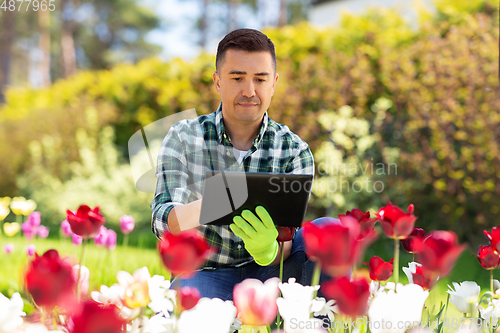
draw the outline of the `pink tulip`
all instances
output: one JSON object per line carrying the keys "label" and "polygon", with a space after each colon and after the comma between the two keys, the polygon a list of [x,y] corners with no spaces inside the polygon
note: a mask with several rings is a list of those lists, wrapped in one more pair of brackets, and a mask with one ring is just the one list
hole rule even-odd
{"label": "pink tulip", "polygon": [[120,228],[123,234],[128,234],[133,230],[135,225],[135,221],[133,217],[129,215],[123,215],[120,219]]}
{"label": "pink tulip", "polygon": [[62,233],[64,237],[68,237],[72,235],[71,227],[68,221],[66,220],[65,220],[61,223],[61,227]]}
{"label": "pink tulip", "polygon": [[40,225],[41,223],[41,213],[37,211],[33,211],[28,217],[27,221],[32,227],[36,227]]}
{"label": "pink tulip", "polygon": [[27,255],[29,256],[33,256],[35,254],[36,250],[36,246],[33,244],[31,244],[26,247]]}
{"label": "pink tulip", "polygon": [[[77,281],[77,279],[80,286],[81,296],[85,296],[89,288],[89,279],[90,273],[89,269],[85,266],[82,266],[81,271],[82,272],[79,272],[80,268],[80,265],[74,265],[72,268],[72,272],[74,280]],[[78,279],[78,277],[80,273],[80,278]]]}
{"label": "pink tulip", "polygon": [[9,243],[4,245],[4,253],[6,254],[10,254],[14,249],[14,245],[13,243]]}
{"label": "pink tulip", "polygon": [[111,229],[108,229],[107,232],[107,236],[105,241],[105,245],[107,249],[112,251],[113,250],[116,248],[117,240],[117,235],[115,231]]}
{"label": "pink tulip", "polygon": [[78,235],[73,233],[72,236],[72,242],[74,245],[78,245],[82,244],[82,237]]}
{"label": "pink tulip", "polygon": [[264,283],[256,279],[246,279],[234,287],[233,293],[234,305],[237,307],[238,315],[244,325],[262,326],[271,324],[276,316],[278,308],[276,302],[279,294],[278,283],[280,282],[278,278],[271,278]]}
{"label": "pink tulip", "polygon": [[45,226],[41,225],[39,225],[35,230],[35,234],[42,238],[44,238],[48,237],[49,233],[49,228]]}
{"label": "pink tulip", "polygon": [[33,225],[30,224],[29,221],[25,221],[27,222],[22,223],[21,228],[22,231],[24,236],[27,240],[32,240],[35,235],[35,230],[33,226]]}
{"label": "pink tulip", "polygon": [[99,246],[103,246],[106,244],[107,234],[108,229],[103,226],[101,226],[98,234],[94,237],[94,241],[95,245]]}

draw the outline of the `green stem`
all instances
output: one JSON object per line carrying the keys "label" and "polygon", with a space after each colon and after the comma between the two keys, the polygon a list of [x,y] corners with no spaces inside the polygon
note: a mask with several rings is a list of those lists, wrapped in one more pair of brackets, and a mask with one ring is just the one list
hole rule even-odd
{"label": "green stem", "polygon": [[[280,242],[280,249],[281,253],[280,264],[279,278],[281,283],[283,283],[283,270],[284,254],[284,250],[283,252],[284,246],[284,242]],[[278,332],[279,332],[280,326],[280,315],[279,310],[277,314],[277,319],[276,323]],[[281,290],[279,290],[279,296],[277,297],[281,297]],[[270,332],[270,327],[269,330]]]}
{"label": "green stem", "polygon": [[80,259],[80,263],[78,275],[77,284],[77,300],[80,301],[80,296],[81,298],[80,291],[80,282],[81,272],[83,264],[85,249],[87,241],[88,240],[84,238],[82,241],[82,249]]}
{"label": "green stem", "polygon": [[123,243],[123,247],[126,248],[127,248],[128,244],[128,234],[124,235]]}
{"label": "green stem", "polygon": [[22,223],[22,215],[16,215],[16,221],[21,227]]}
{"label": "green stem", "polygon": [[394,261],[393,272],[395,284],[397,285],[399,281],[399,254],[400,240],[396,238],[394,240]]}
{"label": "green stem", "polygon": [[[492,301],[495,294],[493,280],[493,269],[491,269],[490,272],[490,289],[492,293]],[[493,316],[491,316],[490,319],[490,333],[493,333],[493,329],[492,320]]]}
{"label": "green stem", "polygon": [[491,268],[490,273],[490,289],[493,295],[495,294],[494,286],[493,281],[493,271]]}
{"label": "green stem", "polygon": [[[315,265],[312,278],[311,286],[315,287],[313,286],[319,285],[320,276],[321,270],[321,264],[318,260]],[[316,297],[317,295],[317,291],[316,289],[313,293],[313,301]]]}

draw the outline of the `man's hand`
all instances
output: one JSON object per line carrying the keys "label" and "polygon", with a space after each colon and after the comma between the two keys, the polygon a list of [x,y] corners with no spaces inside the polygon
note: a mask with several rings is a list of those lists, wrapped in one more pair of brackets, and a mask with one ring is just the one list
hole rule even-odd
{"label": "man's hand", "polygon": [[248,210],[243,211],[241,216],[236,216],[232,219],[234,223],[229,226],[231,230],[244,241],[245,247],[250,254],[254,258],[256,263],[262,266],[266,266],[272,263],[276,257],[278,252],[278,243],[276,239],[278,235],[278,232],[272,219],[266,209],[260,206],[255,209],[256,215]]}

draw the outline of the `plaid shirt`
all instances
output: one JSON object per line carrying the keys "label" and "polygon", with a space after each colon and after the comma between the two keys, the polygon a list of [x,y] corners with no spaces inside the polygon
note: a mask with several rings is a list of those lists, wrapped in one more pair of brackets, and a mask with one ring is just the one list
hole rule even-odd
{"label": "plaid shirt", "polygon": [[[307,144],[295,134],[291,132],[287,126],[276,123],[265,114],[262,126],[251,147],[245,155],[241,164],[237,163],[233,153],[233,147],[225,130],[222,117],[222,102],[217,111],[208,115],[203,115],[191,120],[183,120],[173,125],[164,139],[159,152],[156,177],[158,181],[155,196],[152,202],[152,230],[158,238],[168,229],[167,220],[170,210],[177,205],[184,204],[201,199],[204,178],[207,171],[216,170],[224,170],[254,172],[308,174],[314,174],[314,163],[312,154]],[[229,266],[238,266],[254,260],[245,249],[242,239],[237,236],[226,226],[200,225],[199,230],[209,244],[218,246],[218,251],[205,262],[203,268],[215,268]]]}

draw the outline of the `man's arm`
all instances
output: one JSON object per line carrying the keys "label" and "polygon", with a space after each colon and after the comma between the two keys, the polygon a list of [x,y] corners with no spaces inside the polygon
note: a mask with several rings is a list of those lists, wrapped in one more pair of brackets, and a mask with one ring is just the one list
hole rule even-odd
{"label": "man's arm", "polygon": [[151,205],[152,211],[152,230],[159,239],[165,231],[177,232],[199,226],[199,216],[201,208],[201,199],[188,204],[191,194],[191,190],[195,185],[188,187],[188,183],[194,183],[188,173],[186,154],[183,144],[175,128],[172,127],[162,143],[158,157],[156,193]]}
{"label": "man's arm", "polygon": [[171,209],[168,215],[168,226],[169,230],[173,233],[178,233],[185,230],[193,228],[199,228],[200,224],[199,223],[201,208],[201,204],[202,200],[200,199],[190,203],[181,205],[177,205]]}

